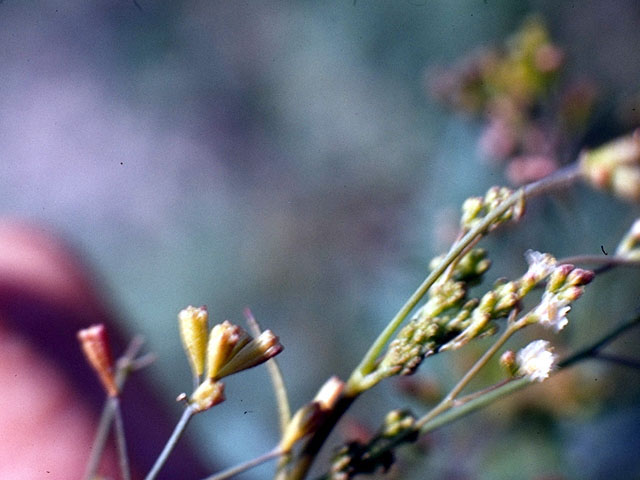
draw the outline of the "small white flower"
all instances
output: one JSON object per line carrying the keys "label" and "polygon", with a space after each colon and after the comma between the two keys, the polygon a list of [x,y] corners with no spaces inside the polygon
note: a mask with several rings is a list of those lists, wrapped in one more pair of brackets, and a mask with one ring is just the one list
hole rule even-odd
{"label": "small white flower", "polygon": [[555,258],[551,255],[547,253],[543,253],[529,249],[525,253],[525,258],[529,266],[529,268],[525,277],[533,279],[536,283],[539,282],[548,276],[556,266],[557,263]]}
{"label": "small white flower", "polygon": [[571,308],[565,301],[560,300],[556,294],[546,291],[543,295],[540,304],[533,310],[533,315],[539,317],[538,322],[539,323],[546,328],[552,328],[557,332],[563,329],[568,323],[567,314]]}
{"label": "small white flower", "polygon": [[555,361],[555,357],[548,341],[542,340],[537,340],[532,342],[517,353],[516,359],[519,373],[527,377],[532,381],[542,381],[548,377]]}

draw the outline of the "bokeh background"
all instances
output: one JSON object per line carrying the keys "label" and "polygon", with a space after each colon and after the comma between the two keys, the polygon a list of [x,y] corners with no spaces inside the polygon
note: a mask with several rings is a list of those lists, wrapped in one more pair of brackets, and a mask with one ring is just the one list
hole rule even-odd
{"label": "bokeh background", "polygon": [[[588,76],[598,85],[600,101],[595,120],[581,139],[584,145],[595,145],[625,131],[613,118],[620,100],[638,94],[640,10],[636,1],[580,2],[473,0],[297,2],[149,1],[107,0],[30,2],[6,0],[0,4],[0,212],[4,217],[27,220],[62,235],[98,273],[104,294],[129,334],[141,332],[159,359],[147,372],[166,398],[167,410],[178,419],[175,395],[190,388],[189,369],[179,344],[175,314],[187,305],[207,305],[214,320],[242,322],[242,309],[249,305],[264,328],[273,328],[286,348],[279,359],[295,408],[308,400],[332,373],[346,379],[368,345],[426,274],[430,258],[448,247],[463,199],[508,182],[501,168],[478,153],[481,121],[449,112],[428,95],[425,78],[435,65],[448,65],[477,46],[501,43],[530,13],[542,14],[556,43],[567,51],[567,76]],[[640,478],[638,370],[589,363],[435,434],[417,448],[403,449],[396,478],[524,479],[533,478]],[[526,267],[522,254],[529,247],[561,256],[612,250],[638,213],[637,207],[581,186],[561,194],[533,202],[523,223],[503,230],[485,243],[495,264],[487,279],[521,274]],[[187,434],[200,445],[199,455],[213,465],[230,465],[268,451],[277,441],[277,419],[266,371],[262,367],[227,380],[227,402],[193,422]],[[572,312],[573,323],[561,339],[569,345],[583,345],[637,309],[638,274],[626,269],[599,279]],[[376,429],[386,411],[404,405],[422,413],[429,407],[388,381],[363,397],[348,415],[342,433]],[[471,357],[444,355],[426,363],[418,378],[440,392],[458,378]],[[268,479],[272,465],[237,478]],[[632,341],[618,347],[634,352]]]}

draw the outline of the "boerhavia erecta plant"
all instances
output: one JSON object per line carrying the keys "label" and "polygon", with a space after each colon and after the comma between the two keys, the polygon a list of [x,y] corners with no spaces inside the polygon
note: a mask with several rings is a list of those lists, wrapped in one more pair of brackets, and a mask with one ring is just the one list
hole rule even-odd
{"label": "boerhavia erecta plant", "polygon": [[[334,428],[355,400],[388,378],[413,375],[432,355],[460,350],[484,337],[493,340],[446,394],[440,396],[434,406],[417,415],[404,408],[393,409],[382,419],[380,428],[366,440],[352,440],[336,448],[320,479],[343,480],[390,469],[394,464],[396,449],[529,385],[549,380],[555,373],[590,358],[602,358],[602,348],[640,323],[640,315],[605,331],[596,342],[559,360],[552,341],[537,338],[521,348],[505,349],[508,340],[535,324],[553,335],[571,326],[572,307],[595,277],[621,265],[640,267],[640,219],[635,221],[612,254],[601,256],[582,255],[558,260],[550,252],[524,251],[521,273],[485,286],[485,275],[492,265],[488,252],[479,245],[483,238],[505,225],[526,218],[525,206],[531,198],[567,188],[580,181],[629,201],[640,201],[640,132],[629,132],[596,148],[582,150],[574,163],[561,168],[558,138],[584,130],[596,95],[587,96],[580,105],[558,101],[550,109],[559,120],[554,124],[538,114],[565,62],[564,52],[552,42],[540,18],[532,18],[500,49],[486,50],[439,76],[432,86],[445,103],[483,118],[489,124],[481,141],[483,150],[505,162],[507,175],[521,188],[491,187],[484,195],[468,198],[462,205],[458,235],[448,251],[432,260],[426,277],[374,340],[348,378],[329,377],[314,397],[291,413],[285,382],[274,358],[284,349],[271,330],[262,331],[248,309],[245,313],[250,332],[226,320],[210,328],[207,307],[187,307],[178,314],[177,328],[193,377],[193,392],[177,396],[184,407],[183,415],[145,480],[155,479],[192,417],[225,401],[224,378],[266,362],[276,395],[281,439],[262,456],[213,475],[208,480],[223,480],[269,460],[276,459],[275,480],[300,480],[308,477],[311,466]],[[104,326],[97,325],[77,333],[84,353],[106,391],[107,402],[85,478],[94,478],[111,424],[115,428],[123,478],[129,478],[124,429],[119,411],[119,394],[129,373],[149,363],[149,356],[137,357],[141,344],[137,339],[118,362],[113,363]],[[487,365],[500,365],[504,376],[500,381],[469,391],[472,382]],[[537,136],[545,145],[533,147],[530,138]],[[594,265],[593,271],[576,265]]]}

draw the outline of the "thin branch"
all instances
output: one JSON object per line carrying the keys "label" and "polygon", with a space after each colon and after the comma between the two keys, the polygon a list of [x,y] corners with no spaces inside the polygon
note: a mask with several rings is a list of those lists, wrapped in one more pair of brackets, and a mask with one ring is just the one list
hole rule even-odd
{"label": "thin branch", "polygon": [[104,451],[117,403],[117,397],[108,397],[103,408],[99,421],[97,430],[91,450],[91,454],[86,467],[83,479],[89,480],[95,477],[99,464],[101,458]]}
{"label": "thin branch", "polygon": [[114,418],[114,424],[116,443],[118,451],[118,454],[123,480],[130,480],[131,478],[130,470],[125,437],[124,426],[120,404],[118,397],[115,397]]}
{"label": "thin branch", "polygon": [[[105,448],[110,428],[118,407],[118,401],[117,397],[109,397],[105,403],[100,418],[90,457],[83,478],[88,480],[94,477],[96,473]],[[119,392],[122,390],[130,372],[134,370],[135,358],[144,344],[144,340],[142,336],[136,335],[130,342],[122,356],[116,363],[116,369],[115,382]]]}
{"label": "thin branch", "polygon": [[610,256],[612,257],[597,255],[580,255],[563,258],[557,261],[560,264],[588,264],[599,265],[594,271],[597,274],[605,273],[615,267],[623,266],[622,267],[640,268],[640,261],[627,258],[620,256]]}
{"label": "thin branch", "polygon": [[180,419],[165,446],[150,471],[145,478],[145,480],[154,480],[173,450],[182,434],[186,428],[190,420],[196,412],[193,406],[189,405],[185,409]]}
{"label": "thin branch", "polygon": [[276,448],[256,458],[243,463],[220,472],[204,479],[205,480],[224,480],[238,474],[262,464],[281,455],[280,449]]}
{"label": "thin branch", "polygon": [[558,368],[565,368],[570,366],[575,363],[584,359],[594,357],[606,345],[613,341],[628,330],[640,325],[640,313],[637,316],[626,322],[625,322],[614,329],[606,335],[592,344],[584,348],[567,358],[558,363]]}
{"label": "thin branch", "polygon": [[[271,358],[266,363],[276,399],[279,417],[279,422],[281,434],[283,435],[291,418],[291,413],[287,390],[281,370],[275,358]],[[260,326],[254,317],[251,311],[247,308],[244,312],[246,320],[253,335],[257,337],[261,334],[261,330]]]}
{"label": "thin branch", "polygon": [[636,369],[640,369],[640,361],[616,355],[607,354],[598,352],[592,357],[596,360],[601,360],[620,365]]}

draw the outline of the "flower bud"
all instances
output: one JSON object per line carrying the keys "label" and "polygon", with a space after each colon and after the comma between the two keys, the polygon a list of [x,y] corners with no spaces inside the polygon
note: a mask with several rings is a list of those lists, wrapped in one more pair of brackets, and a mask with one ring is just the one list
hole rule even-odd
{"label": "flower bud", "polygon": [[571,272],[567,277],[565,284],[569,286],[582,286],[587,284],[591,282],[595,276],[595,273],[592,271],[578,268],[574,268]]}
{"label": "flower bud", "polygon": [[314,401],[300,408],[293,416],[285,430],[279,445],[279,450],[285,453],[291,451],[295,443],[307,435],[313,432],[317,427],[322,417],[322,413],[320,405]]}
{"label": "flower bud", "polygon": [[344,382],[336,376],[331,376],[325,383],[318,392],[314,398],[314,402],[316,402],[320,405],[322,409],[327,411],[333,408],[343,391],[345,386]]}
{"label": "flower bud", "polygon": [[564,286],[569,275],[574,269],[574,266],[570,264],[563,264],[557,266],[550,275],[547,281],[546,291],[551,292],[556,292]]}
{"label": "flower bud", "polygon": [[499,360],[500,365],[507,373],[511,377],[516,375],[518,368],[516,361],[516,354],[511,350],[506,350],[501,356]]}
{"label": "flower bud", "polygon": [[[382,435],[386,437],[393,437],[415,428],[415,417],[408,410],[396,409],[389,412],[385,417],[382,429]],[[415,434],[417,435],[418,431],[416,429]]]}
{"label": "flower bud", "polygon": [[239,348],[234,348],[227,362],[220,367],[216,376],[219,378],[256,366],[266,361],[280,353],[284,348],[279,342],[279,338],[270,330],[265,330],[256,338],[249,341]]}
{"label": "flower bud", "polygon": [[78,331],[77,336],[84,354],[91,367],[95,370],[106,392],[109,396],[114,397],[118,395],[118,388],[116,384],[113,369],[113,362],[109,345],[106,329],[103,324],[97,324],[85,329]]}
{"label": "flower bud", "polygon": [[190,306],[178,313],[179,328],[181,339],[192,370],[195,376],[201,376],[204,370],[206,350],[207,346],[208,314],[206,307],[204,306],[198,308]]}
{"label": "flower bud", "polygon": [[283,452],[289,452],[295,443],[316,429],[326,414],[333,409],[341,394],[346,384],[337,377],[332,375],[325,383],[318,392],[313,401],[305,405],[299,409],[290,421],[283,435],[279,448]]}
{"label": "flower bud", "polygon": [[207,355],[206,359],[207,367],[207,377],[212,379],[217,380],[229,374],[222,375],[220,371],[230,360],[233,356],[249,342],[251,338],[247,332],[239,326],[232,324],[226,320],[223,323],[215,325],[211,331],[207,348]]}
{"label": "flower bud", "polygon": [[482,197],[470,197],[463,202],[462,209],[461,226],[466,229],[470,229],[474,220],[480,215],[484,206],[484,202]]}

